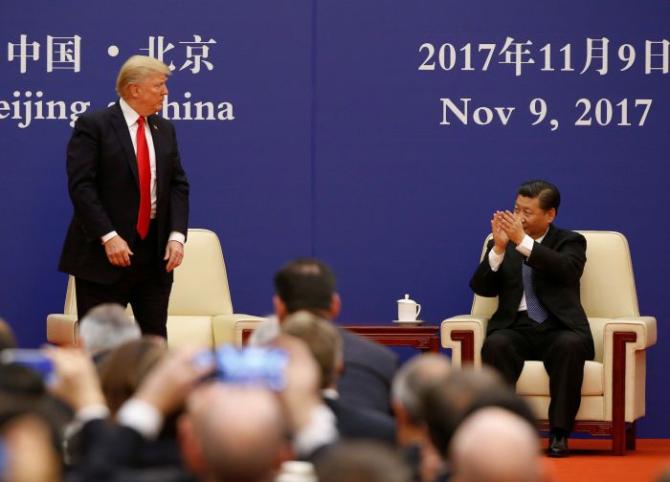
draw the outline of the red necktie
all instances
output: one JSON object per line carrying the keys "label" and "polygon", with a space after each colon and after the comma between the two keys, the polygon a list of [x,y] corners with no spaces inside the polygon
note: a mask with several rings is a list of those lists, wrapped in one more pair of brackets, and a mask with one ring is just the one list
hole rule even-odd
{"label": "red necktie", "polygon": [[151,202],[150,186],[151,182],[151,177],[149,153],[148,147],[145,135],[144,123],[144,119],[141,115],[137,120],[138,125],[136,141],[137,147],[137,162],[140,192],[140,199],[137,224],[137,230],[141,239],[145,239],[148,233],[150,220]]}

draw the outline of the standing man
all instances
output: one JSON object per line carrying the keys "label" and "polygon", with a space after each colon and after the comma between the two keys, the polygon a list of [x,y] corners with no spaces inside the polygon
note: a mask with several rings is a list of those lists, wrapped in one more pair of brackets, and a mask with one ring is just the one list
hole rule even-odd
{"label": "standing man", "polygon": [[572,428],[580,404],[584,362],[594,357],[594,347],[589,325],[580,300],[580,280],[586,260],[586,240],[582,235],[552,226],[560,204],[560,194],[557,187],[545,181],[538,180],[524,183],[519,187],[513,214],[509,211],[496,211],[491,221],[493,240],[489,243],[487,253],[469,284],[475,293],[482,296],[499,296],[498,308],[488,323],[487,335],[482,348],[482,361],[498,369],[506,380],[514,387],[521,373],[525,360],[542,360],[550,379],[550,396],[549,417],[551,432],[548,455],[556,457],[568,456],[567,438]]}
{"label": "standing man", "polygon": [[78,315],[81,319],[94,306],[103,303],[131,304],[137,321],[143,333],[166,337],[167,310],[174,269],[181,264],[187,230],[189,185],[180,161],[174,126],[157,115],[168,92],[166,82],[170,71],[164,63],[150,57],[137,55],[128,59],[120,69],[116,84],[119,101],[105,110],[83,115],[78,119],[67,149],[68,187],[74,210],[59,263],[59,269],[75,276]]}

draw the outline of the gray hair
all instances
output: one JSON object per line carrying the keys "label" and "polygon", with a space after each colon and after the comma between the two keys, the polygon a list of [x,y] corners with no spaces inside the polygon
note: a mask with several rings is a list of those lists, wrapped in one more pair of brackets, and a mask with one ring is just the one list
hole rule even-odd
{"label": "gray hair", "polygon": [[429,388],[444,379],[450,371],[450,365],[448,360],[445,356],[434,353],[426,353],[413,358],[401,366],[393,380],[391,393],[393,401],[403,406],[407,412],[412,423],[416,424],[423,423],[425,419],[422,403],[422,394]]}
{"label": "gray hair", "polygon": [[89,311],[85,317],[79,321],[79,338],[85,350],[91,355],[112,349],[128,341],[141,338],[141,332],[139,327],[133,320],[129,318],[124,309],[121,305],[109,303],[100,305]]}
{"label": "gray hair", "polygon": [[138,55],[134,55],[129,58],[122,66],[117,77],[116,84],[116,92],[122,98],[128,85],[139,82],[148,76],[155,73],[163,74],[167,76],[171,73],[168,66],[156,59],[148,56]]}

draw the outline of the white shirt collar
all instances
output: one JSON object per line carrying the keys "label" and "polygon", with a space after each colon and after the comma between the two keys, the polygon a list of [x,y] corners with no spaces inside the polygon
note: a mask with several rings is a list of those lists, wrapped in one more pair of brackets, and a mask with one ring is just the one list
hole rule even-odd
{"label": "white shirt collar", "polygon": [[123,98],[119,98],[119,104],[121,109],[126,123],[129,127],[137,123],[140,116]]}

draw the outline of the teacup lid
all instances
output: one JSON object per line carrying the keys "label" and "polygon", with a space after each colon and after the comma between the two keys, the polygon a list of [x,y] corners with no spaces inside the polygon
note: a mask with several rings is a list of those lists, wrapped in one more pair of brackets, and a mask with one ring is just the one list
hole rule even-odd
{"label": "teacup lid", "polygon": [[405,297],[396,301],[399,303],[407,303],[416,304],[416,302],[408,297],[410,296],[409,294],[405,294]]}

